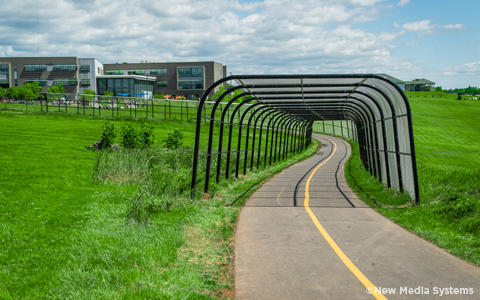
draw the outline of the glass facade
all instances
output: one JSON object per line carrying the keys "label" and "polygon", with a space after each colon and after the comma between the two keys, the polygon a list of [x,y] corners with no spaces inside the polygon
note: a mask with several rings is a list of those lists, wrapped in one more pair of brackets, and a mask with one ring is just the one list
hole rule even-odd
{"label": "glass facade", "polygon": [[26,78],[25,83],[28,83],[39,82],[39,85],[42,86],[47,86],[47,79],[27,79]]}
{"label": "glass facade", "polygon": [[63,83],[64,86],[76,86],[77,84],[77,80],[75,79],[54,79],[53,84],[54,85],[58,85]]}
{"label": "glass facade", "polygon": [[8,88],[9,86],[9,80],[7,79],[0,79],[0,87],[3,88]]}
{"label": "glass facade", "polygon": [[81,65],[80,68],[80,72],[85,73],[86,73],[90,72],[90,65]]}
{"label": "glass facade", "polygon": [[80,85],[85,86],[90,86],[90,79],[81,79],[80,81]]}
{"label": "glass facade", "polygon": [[106,73],[106,75],[124,75],[124,71],[122,70],[107,70]]}
{"label": "glass facade", "polygon": [[150,75],[166,75],[167,73],[167,69],[150,69],[149,72]]}
{"label": "glass facade", "polygon": [[128,75],[145,75],[145,69],[136,69],[134,70],[128,70]]}
{"label": "glass facade", "polygon": [[58,64],[53,66],[53,71],[76,71],[77,69],[77,65],[75,64],[61,64],[63,65]]}
{"label": "glass facade", "polygon": [[42,72],[47,70],[47,65],[33,64],[26,64],[25,67],[25,71],[28,72]]}
{"label": "glass facade", "polygon": [[157,83],[157,87],[167,87],[167,82],[165,81],[158,81]]}
{"label": "glass facade", "polygon": [[115,96],[124,96],[118,94],[128,94],[129,97],[133,97],[137,96],[136,93],[141,94],[145,92],[153,93],[153,82],[149,81],[133,79],[117,78],[119,79],[111,78],[105,79],[97,79],[97,83],[99,95],[103,95],[105,91],[113,92]]}
{"label": "glass facade", "polygon": [[6,64],[0,64],[0,74],[4,75],[2,74],[4,74],[8,75],[9,73],[9,66]]}
{"label": "glass facade", "polygon": [[189,90],[204,89],[204,67],[190,67],[186,68],[177,68],[178,84],[178,90]]}

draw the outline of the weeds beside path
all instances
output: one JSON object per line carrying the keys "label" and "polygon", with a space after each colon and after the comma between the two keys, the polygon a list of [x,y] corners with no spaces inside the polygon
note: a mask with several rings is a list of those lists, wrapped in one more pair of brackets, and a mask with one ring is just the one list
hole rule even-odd
{"label": "weeds beside path", "polygon": [[[116,172],[121,153],[95,153],[83,149],[99,139],[104,120],[64,115],[25,114],[0,113],[2,128],[0,135],[2,153],[0,179],[0,299],[113,299],[146,298],[195,299],[229,298],[232,294],[233,282],[230,263],[233,231],[238,212],[249,193],[268,176],[316,152],[315,144],[301,154],[273,166],[218,186],[215,195],[194,200],[184,196],[190,173],[188,167],[189,149],[169,152],[159,148],[142,150],[129,162],[124,159],[125,166],[130,166],[131,173]],[[194,127],[184,122],[166,121],[154,123],[157,140],[165,138],[172,129],[181,125],[187,147],[192,144]],[[133,207],[146,214],[146,218],[135,218],[138,214],[130,214]],[[128,120],[111,120],[118,125],[128,122],[141,122]],[[148,160],[143,168],[132,167]]]}

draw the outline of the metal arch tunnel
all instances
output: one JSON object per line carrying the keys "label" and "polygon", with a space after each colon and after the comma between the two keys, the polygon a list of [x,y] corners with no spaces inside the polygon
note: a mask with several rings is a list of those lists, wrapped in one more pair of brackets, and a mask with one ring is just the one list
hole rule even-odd
{"label": "metal arch tunnel", "polygon": [[[407,97],[397,85],[386,78],[373,74],[323,75],[238,75],[226,77],[216,82],[207,89],[199,103],[197,118],[191,187],[193,195],[196,189],[199,159],[205,157],[205,194],[209,191],[213,157],[217,160],[215,179],[218,183],[223,172],[228,179],[231,165],[235,167],[235,176],[238,177],[241,168],[240,163],[243,155],[243,173],[246,174],[248,164],[252,170],[256,161],[256,167],[269,164],[306,148],[311,143],[313,121],[342,120],[350,121],[354,126],[355,132],[354,136],[360,147],[360,156],[365,168],[387,186],[408,194],[419,204],[419,193],[411,111]],[[214,103],[210,115],[206,115],[205,105],[208,96],[217,87],[232,79],[238,84],[226,90]],[[200,154],[201,133],[202,119],[209,120],[207,153]],[[218,110],[221,101],[238,90],[243,91],[228,101],[223,109]],[[219,124],[218,143],[218,151],[213,152],[215,124]],[[232,150],[232,133],[238,127],[238,138],[236,150]],[[225,126],[228,128],[227,150],[223,150]],[[240,99],[244,100],[230,113],[229,109],[233,103]],[[222,166],[222,154],[226,154],[225,166]],[[236,154],[236,161],[231,160],[231,154]],[[250,142],[250,131],[254,132]],[[246,134],[242,134],[242,129],[246,129]]]}

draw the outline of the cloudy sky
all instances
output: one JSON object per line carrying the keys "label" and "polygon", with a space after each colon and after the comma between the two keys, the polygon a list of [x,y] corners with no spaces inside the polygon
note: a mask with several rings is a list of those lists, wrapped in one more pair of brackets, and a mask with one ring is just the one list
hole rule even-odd
{"label": "cloudy sky", "polygon": [[1,13],[0,24],[0,57],[73,56],[88,58],[93,57],[103,63],[151,61],[217,61],[226,65],[232,74],[343,73],[387,73],[404,80],[427,78],[446,88],[480,86],[480,1],[476,0],[224,0],[18,0],[0,0]]}

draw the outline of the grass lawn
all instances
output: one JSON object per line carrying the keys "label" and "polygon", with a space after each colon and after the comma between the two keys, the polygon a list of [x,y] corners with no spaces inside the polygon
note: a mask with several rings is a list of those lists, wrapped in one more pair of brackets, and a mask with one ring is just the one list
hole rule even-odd
{"label": "grass lawn", "polygon": [[[2,153],[0,160],[0,299],[195,299],[230,298],[232,294],[231,251],[233,230],[237,215],[246,197],[270,175],[316,152],[315,144],[301,154],[285,160],[276,165],[215,186],[216,195],[193,200],[178,192],[180,187],[190,186],[191,148],[180,151],[149,150],[139,153],[148,156],[147,171],[141,179],[114,172],[112,168],[122,162],[121,152],[111,152],[103,156],[83,149],[99,139],[105,119],[53,114],[18,113],[9,111],[0,113],[0,145]],[[158,142],[175,128],[182,128],[186,146],[192,146],[194,138],[194,123],[182,121],[147,121],[154,127]],[[127,122],[138,123],[142,121],[113,119],[113,123],[120,127]]]}
{"label": "grass lawn", "polygon": [[[351,158],[346,168],[347,180],[363,199],[383,214],[409,230],[437,244],[448,251],[464,259],[480,265],[480,126],[479,118],[480,112],[480,101],[457,101],[448,98],[409,98],[412,110],[421,202],[420,206],[408,206],[408,197],[398,197],[394,191],[388,191],[365,171],[358,168],[361,163],[357,155]],[[351,141],[354,152],[358,155],[358,146]],[[389,209],[389,205],[401,207]]]}

